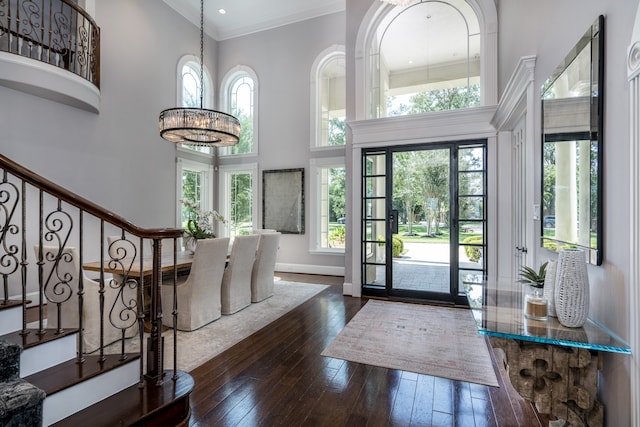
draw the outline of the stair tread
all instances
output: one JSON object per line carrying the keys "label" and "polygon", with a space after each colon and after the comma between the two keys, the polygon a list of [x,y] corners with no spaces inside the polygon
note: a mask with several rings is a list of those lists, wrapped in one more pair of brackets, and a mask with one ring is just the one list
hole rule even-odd
{"label": "stair tread", "polygon": [[103,360],[97,355],[86,355],[84,363],[78,363],[76,359],[73,359],[43,370],[26,377],[24,379],[40,388],[46,392],[48,396],[116,368],[139,359],[140,355],[136,353],[134,354],[126,354],[126,360],[121,360],[120,354],[112,355],[105,355]]}
{"label": "stair tread", "polygon": [[13,343],[19,344],[24,349],[36,346],[40,344],[58,339],[78,333],[78,329],[68,329],[56,334],[56,329],[45,329],[45,334],[39,334],[37,329],[26,329],[28,333],[23,335],[20,331],[13,332],[2,336],[0,338]]}
{"label": "stair tread", "polygon": [[[23,304],[22,300],[13,300],[9,299],[11,300],[1,300],[0,303],[0,310],[7,309],[15,307],[20,306]],[[26,303],[30,303],[29,299]]]}
{"label": "stair tread", "polygon": [[172,378],[173,371],[165,371],[164,383],[158,387],[154,380],[146,379],[144,388],[133,385],[109,397],[54,424],[53,427],[62,427],[84,425],[90,425],[94,427],[143,425],[148,426],[159,426],[174,425],[187,419],[189,415],[189,397],[194,387],[194,381],[190,374],[178,370],[175,382]]}

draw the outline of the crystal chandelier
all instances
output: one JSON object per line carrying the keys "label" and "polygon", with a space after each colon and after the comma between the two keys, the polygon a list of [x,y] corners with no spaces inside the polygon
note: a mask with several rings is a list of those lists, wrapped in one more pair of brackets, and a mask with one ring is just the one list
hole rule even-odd
{"label": "crystal chandelier", "polygon": [[238,143],[240,134],[240,123],[238,119],[231,115],[218,111],[203,108],[203,85],[204,81],[203,70],[204,18],[204,0],[201,0],[200,17],[200,108],[191,108],[187,107],[167,109],[161,112],[159,118],[159,127],[161,137],[171,142],[194,146],[231,146]]}
{"label": "crystal chandelier", "polygon": [[396,6],[405,6],[412,2],[414,0],[380,0],[381,2],[390,4]]}

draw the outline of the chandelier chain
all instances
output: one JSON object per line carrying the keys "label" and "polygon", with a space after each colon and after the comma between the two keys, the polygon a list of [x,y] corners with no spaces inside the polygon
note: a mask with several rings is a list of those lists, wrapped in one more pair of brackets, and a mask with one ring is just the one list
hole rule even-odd
{"label": "chandelier chain", "polygon": [[187,106],[167,109],[161,112],[159,118],[160,137],[168,141],[185,145],[209,147],[232,146],[239,142],[241,128],[239,120],[232,115],[222,112],[204,108],[204,0],[200,1],[200,68],[199,72],[200,80],[200,107]]}
{"label": "chandelier chain", "polygon": [[203,70],[204,68],[203,59],[204,51],[203,47],[204,43],[204,0],[201,0],[200,17],[200,108],[203,108],[203,98],[204,74]]}

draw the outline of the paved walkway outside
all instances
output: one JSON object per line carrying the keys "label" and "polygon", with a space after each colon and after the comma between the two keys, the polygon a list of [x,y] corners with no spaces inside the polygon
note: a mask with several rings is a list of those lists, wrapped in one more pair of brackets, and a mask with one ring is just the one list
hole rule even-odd
{"label": "paved walkway outside", "polygon": [[[393,288],[449,293],[450,285],[449,244],[439,243],[410,243],[405,243],[405,255],[393,259]],[[385,285],[385,271],[384,266],[378,266],[376,270],[376,279],[375,284]],[[460,265],[464,268],[465,264],[470,263],[477,267],[477,263],[471,263],[466,255],[463,248],[460,248],[459,259]]]}

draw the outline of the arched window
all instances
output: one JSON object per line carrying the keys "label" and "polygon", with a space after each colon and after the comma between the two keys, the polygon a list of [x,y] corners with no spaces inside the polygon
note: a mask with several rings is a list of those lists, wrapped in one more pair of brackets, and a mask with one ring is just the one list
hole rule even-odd
{"label": "arched window", "polygon": [[[199,59],[191,55],[185,55],[179,60],[177,72],[178,73],[177,86],[177,105],[184,107],[200,107],[200,64]],[[206,67],[204,67],[203,74],[204,85],[202,105],[203,108],[212,108],[213,100],[212,80]]]}
{"label": "arched window", "polygon": [[[179,60],[177,71],[177,105],[181,107],[206,108],[212,108],[213,100],[213,89],[212,80],[206,67],[204,67],[203,74],[203,82],[201,82],[200,74],[200,59],[191,55],[185,55]],[[181,148],[211,155],[213,154],[211,148],[185,145],[180,145]],[[202,105],[200,99],[201,89],[201,85],[203,85],[202,98]]]}
{"label": "arched window", "polygon": [[497,103],[497,15],[494,2],[490,0],[420,0],[405,6],[377,5],[372,7],[363,21],[357,43],[366,54],[356,58],[356,73],[361,80],[356,85],[356,98],[366,102],[356,106],[358,119],[375,118],[490,105]]}
{"label": "arched window", "polygon": [[327,147],[344,145],[346,138],[345,132],[346,118],[346,83],[345,52],[343,46],[334,46],[321,53],[313,64],[311,74],[311,98],[312,102],[311,109],[312,119],[311,123],[315,124],[312,128],[311,147]]}
{"label": "arched window", "polygon": [[220,155],[229,155],[250,154],[257,153],[257,135],[253,132],[257,127],[257,116],[255,108],[257,104],[257,78],[254,72],[250,68],[243,66],[238,66],[227,74],[223,80],[221,105],[225,105],[225,110],[240,120],[241,128],[240,140],[238,144],[220,150]]}

